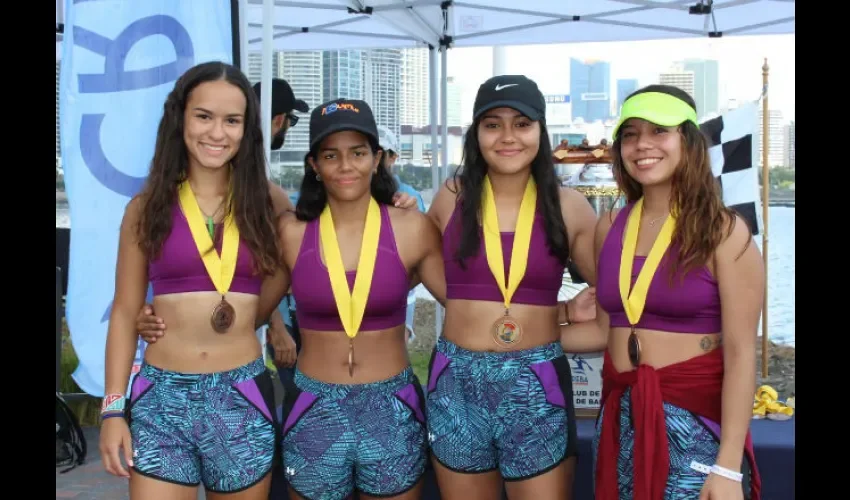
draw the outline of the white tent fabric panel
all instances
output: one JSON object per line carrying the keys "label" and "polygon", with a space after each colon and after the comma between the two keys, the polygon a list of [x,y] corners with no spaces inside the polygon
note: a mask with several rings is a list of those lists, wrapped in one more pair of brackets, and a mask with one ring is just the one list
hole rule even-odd
{"label": "white tent fabric panel", "polygon": [[[460,1],[422,0],[318,0],[314,2],[276,0],[274,10],[275,50],[308,50],[386,48],[397,48],[428,45],[439,46],[444,34],[452,47],[675,39],[691,37],[708,37],[712,32],[725,36],[785,34],[795,32],[795,0],[472,0]],[[262,0],[246,0],[247,7],[249,51],[259,51],[261,44]],[[699,8],[708,9],[709,14],[699,13]]]}
{"label": "white tent fabric panel", "polygon": [[[397,7],[404,5],[390,0],[395,5],[384,11],[377,9],[351,9],[347,3],[337,0],[319,0],[310,2],[275,1],[273,25],[275,50],[317,50],[398,48],[420,46],[427,42],[439,45],[438,34],[429,30],[422,24],[411,20],[412,16]],[[248,50],[253,52],[262,50],[262,0],[247,0],[246,14]],[[438,13],[440,7],[433,7]]]}
{"label": "white tent fabric panel", "polygon": [[736,0],[714,1],[711,14],[691,14],[688,9],[698,3],[694,0],[647,1],[643,0],[494,0],[471,0],[453,3],[454,46],[507,45],[545,43],[629,41],[691,37],[708,37],[710,32],[719,32],[724,36],[750,34],[794,33],[795,5],[793,1],[760,0]]}

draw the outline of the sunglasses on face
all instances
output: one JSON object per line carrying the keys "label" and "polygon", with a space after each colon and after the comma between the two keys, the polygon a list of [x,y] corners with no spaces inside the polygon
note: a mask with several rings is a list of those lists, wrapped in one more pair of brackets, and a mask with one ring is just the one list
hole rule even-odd
{"label": "sunglasses on face", "polygon": [[293,127],[299,122],[299,117],[293,113],[290,113],[286,115],[288,117],[290,125],[288,126]]}

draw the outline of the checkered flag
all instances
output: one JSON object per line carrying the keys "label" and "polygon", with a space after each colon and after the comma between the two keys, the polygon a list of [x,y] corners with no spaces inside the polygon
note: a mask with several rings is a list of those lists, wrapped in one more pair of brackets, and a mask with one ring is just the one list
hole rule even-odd
{"label": "checkered flag", "polygon": [[739,213],[751,227],[754,235],[759,234],[762,226],[757,165],[753,160],[758,153],[754,148],[756,143],[753,138],[757,131],[757,101],[753,101],[718,117],[703,122],[700,127],[708,141],[710,159],[713,172],[721,186],[722,199],[725,205]]}

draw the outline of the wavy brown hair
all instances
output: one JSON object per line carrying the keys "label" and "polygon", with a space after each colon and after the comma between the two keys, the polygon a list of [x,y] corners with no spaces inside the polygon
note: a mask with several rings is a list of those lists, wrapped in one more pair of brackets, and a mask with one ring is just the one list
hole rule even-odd
{"label": "wavy brown hair", "polygon": [[[671,243],[678,249],[678,255],[671,263],[671,278],[681,272],[681,276],[708,263],[721,242],[731,234],[737,221],[736,212],[724,205],[717,180],[712,172],[706,138],[697,126],[689,120],[678,126],[681,140],[682,158],[672,177],[671,206],[677,218]],[[621,154],[621,139],[619,131],[612,146],[613,172],[619,188],[630,203],[635,202],[643,196],[642,186],[627,173]],[[676,87],[665,85],[649,85],[631,94],[628,98],[646,92],[661,92],[680,99],[696,110],[695,102],[686,92]]]}
{"label": "wavy brown hair", "polygon": [[244,120],[244,132],[238,152],[231,161],[230,185],[232,194],[230,204],[224,207],[227,213],[233,213],[240,235],[254,255],[255,269],[258,273],[273,274],[277,266],[278,247],[275,226],[275,218],[265,166],[265,160],[258,102],[248,80],[237,67],[221,62],[207,62],[195,66],[184,73],[178,80],[166,99],[156,138],[155,150],[148,177],[139,196],[142,207],[137,232],[140,245],[148,258],[153,259],[159,256],[163,243],[170,233],[172,224],[172,209],[178,198],[178,186],[188,178],[189,157],[184,138],[184,113],[191,92],[202,83],[223,80],[239,88],[247,98]]}

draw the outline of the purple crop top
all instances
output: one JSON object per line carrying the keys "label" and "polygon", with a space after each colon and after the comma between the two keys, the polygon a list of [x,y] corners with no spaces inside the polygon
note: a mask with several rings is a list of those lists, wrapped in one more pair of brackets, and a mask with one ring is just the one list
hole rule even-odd
{"label": "purple crop top", "polygon": [[[455,256],[460,243],[460,233],[462,229],[460,219],[460,204],[457,203],[444,232],[442,243],[445,275],[447,287],[447,299],[475,300],[503,302],[502,292],[490,270],[484,250],[483,231],[479,225],[480,239],[479,251],[475,256],[465,259],[466,270],[461,267]],[[543,219],[538,210],[535,215],[532,231],[526,272],[512,298],[511,303],[518,304],[553,306],[558,304],[558,293],[562,285],[565,266],[549,251]],[[509,280],[509,273],[514,237],[514,232],[501,232],[501,238],[504,260],[505,278]]]}
{"label": "purple crop top", "polygon": [[[201,259],[189,228],[188,222],[179,205],[176,202],[172,208],[172,229],[165,241],[159,258],[150,262],[148,266],[149,281],[151,282],[154,296],[167,294],[203,291],[217,291]],[[259,295],[263,276],[254,270],[254,261],[250,248],[240,238],[235,272],[229,291]],[[216,249],[220,254],[222,245],[221,224],[216,226]]]}
{"label": "purple crop top", "polygon": [[[672,244],[663,257],[649,286],[644,312],[636,327],[669,332],[701,334],[722,332],[721,306],[717,282],[706,266],[690,271],[682,280],[677,275],[671,288],[669,273],[669,259],[674,248]],[[620,261],[623,248],[623,235],[628,215],[633,207],[632,202],[618,213],[600,250],[597,281],[597,302],[609,314],[611,327],[631,327],[622,303],[619,288]],[[631,280],[633,286],[646,260],[646,256],[635,256]]]}
{"label": "purple crop top", "polygon": [[[321,260],[319,222],[318,218],[307,223],[302,242],[291,276],[292,292],[297,301],[296,315],[301,328],[324,331],[344,331],[333,294],[327,267]],[[399,256],[387,207],[379,203],[382,221],[373,279],[360,329],[366,331],[382,330],[404,324],[406,317],[407,299],[410,286],[410,281],[406,268]],[[355,271],[346,271],[349,291],[353,290],[356,275]]]}

